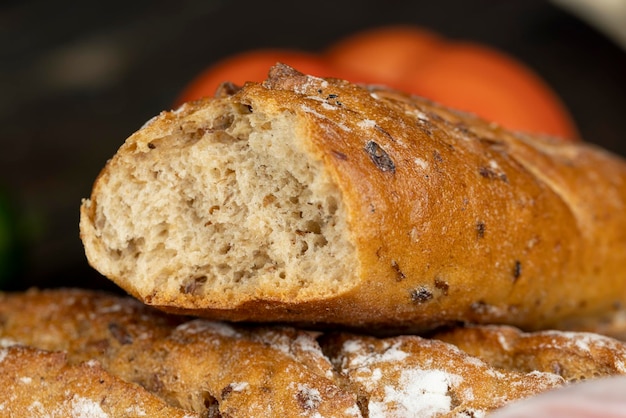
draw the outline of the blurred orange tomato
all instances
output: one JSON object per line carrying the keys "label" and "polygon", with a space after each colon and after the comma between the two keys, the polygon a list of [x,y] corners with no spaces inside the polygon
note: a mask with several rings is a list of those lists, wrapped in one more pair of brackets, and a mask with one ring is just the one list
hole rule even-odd
{"label": "blurred orange tomato", "polygon": [[283,62],[304,73],[323,77],[329,76],[347,79],[353,82],[380,84],[425,97],[447,106],[474,113],[488,120],[494,121],[510,129],[552,135],[575,141],[578,136],[576,127],[569,113],[557,95],[544,80],[522,62],[490,47],[476,43],[449,40],[431,31],[410,26],[398,25],[366,30],[339,40],[326,50],[318,54],[287,50],[256,50],[235,55],[206,68],[183,92],[177,103],[213,94],[218,85],[225,80],[241,85],[246,81],[261,81],[265,79],[269,68],[277,62]]}
{"label": "blurred orange tomato", "polygon": [[430,64],[414,71],[411,77],[407,79],[406,89],[454,108],[470,111],[484,118],[495,121],[510,129],[541,133],[572,139],[577,138],[577,132],[571,117],[562,102],[546,83],[536,74],[507,56],[480,45],[468,43],[452,44],[444,53],[434,55]]}
{"label": "blurred orange tomato", "polygon": [[372,83],[384,81],[389,87],[401,88],[406,80],[407,82],[415,69],[428,64],[428,59],[443,47],[444,40],[434,33],[423,29],[407,26],[392,26],[363,31],[340,40],[329,47],[325,53],[326,58],[332,67],[345,68],[355,73],[356,81]]}

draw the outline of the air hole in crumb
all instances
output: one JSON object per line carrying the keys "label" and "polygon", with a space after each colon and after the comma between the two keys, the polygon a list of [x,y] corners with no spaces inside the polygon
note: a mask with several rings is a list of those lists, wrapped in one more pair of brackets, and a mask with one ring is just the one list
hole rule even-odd
{"label": "air hole in crumb", "polygon": [[231,135],[230,135],[224,131],[219,130],[217,131],[213,131],[212,136],[213,142],[223,144],[229,144],[239,139],[237,138],[236,138]]}
{"label": "air hole in crumb", "polygon": [[267,265],[271,263],[271,259],[265,251],[264,251],[257,250],[253,252],[253,259],[254,261],[252,267],[253,270],[258,270]]}
{"label": "air hole in crumb", "polygon": [[197,277],[185,280],[179,289],[181,293],[186,294],[190,294],[194,295],[201,294],[204,287],[207,281],[206,275]]}
{"label": "air hole in crumb", "polygon": [[311,220],[305,222],[305,230],[312,233],[316,234],[320,234],[321,232],[321,227],[319,222]]}
{"label": "air hole in crumb", "polygon": [[211,127],[212,130],[225,130],[231,126],[233,124],[234,120],[234,115],[230,114],[225,114],[215,119],[213,124]]}
{"label": "air hole in crumb", "polygon": [[278,276],[279,276],[280,279],[284,279],[286,278],[286,274],[285,271],[280,271]]}
{"label": "air hole in crumb", "polygon": [[121,259],[122,257],[122,250],[117,249],[115,250],[109,250],[108,252],[111,259],[116,261]]}
{"label": "air hole in crumb", "polygon": [[220,180],[222,176],[221,175],[221,170],[219,169],[220,168],[214,167],[209,170],[210,176],[214,179]]}
{"label": "air hole in crumb", "polygon": [[232,248],[233,247],[229,244],[226,244],[219,248],[218,252],[220,255],[224,255],[228,253]]}
{"label": "air hole in crumb", "polygon": [[318,235],[315,240],[314,243],[317,247],[323,247],[327,245],[328,243],[328,241],[324,235]]}
{"label": "air hole in crumb", "polygon": [[267,194],[263,199],[262,203],[264,207],[268,206],[276,201],[276,196],[272,194]]}
{"label": "air hole in crumb", "polygon": [[328,212],[332,215],[333,215],[337,212],[338,208],[338,204],[336,199],[332,197],[328,197],[330,198],[327,198],[327,202]]}
{"label": "air hole in crumb", "polygon": [[246,272],[244,271],[238,270],[240,271],[235,271],[233,274],[233,281],[237,283],[239,282],[246,276]]}
{"label": "air hole in crumb", "polygon": [[228,264],[222,263],[223,264],[218,264],[216,267],[217,272],[218,270],[218,274],[223,275],[227,274],[231,269],[231,268]]}
{"label": "air hole in crumb", "polygon": [[127,243],[127,246],[125,250],[127,252],[132,252],[130,253],[138,252],[140,247],[141,249],[144,245],[144,238],[140,237],[138,238],[134,238],[130,239]]}

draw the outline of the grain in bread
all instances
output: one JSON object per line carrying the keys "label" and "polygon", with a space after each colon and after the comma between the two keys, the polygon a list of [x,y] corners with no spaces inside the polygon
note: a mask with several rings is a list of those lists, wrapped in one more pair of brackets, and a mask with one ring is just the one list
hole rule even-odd
{"label": "grain in bread", "polygon": [[509,132],[496,125],[396,91],[307,76],[279,64],[264,83],[248,83],[239,90],[225,87],[217,97],[186,104],[174,111],[161,114],[129,138],[103,170],[81,208],[81,235],[90,264],[141,301],[168,311],[239,321],[290,321],[299,323],[338,324],[356,328],[416,331],[459,322],[512,324],[529,330],[552,327],[575,328],[578,320],[610,315],[626,301],[626,164],[622,159],[592,145]]}

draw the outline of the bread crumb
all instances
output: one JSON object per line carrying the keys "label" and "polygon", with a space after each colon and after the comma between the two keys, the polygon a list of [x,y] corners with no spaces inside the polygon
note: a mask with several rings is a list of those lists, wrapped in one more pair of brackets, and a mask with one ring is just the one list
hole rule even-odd
{"label": "bread crumb", "polygon": [[[342,204],[342,193],[326,170],[322,161],[311,155],[308,144],[298,141],[299,127],[296,116],[287,112],[269,116],[226,100],[217,100],[199,116],[190,114],[192,106],[163,114],[127,141],[109,164],[109,173],[100,176],[98,200],[85,200],[82,207],[81,228],[88,258],[105,275],[128,283],[149,304],[156,294],[163,302],[187,300],[193,308],[207,294],[221,296],[204,302],[221,308],[236,305],[245,301],[289,296],[302,301],[340,292],[352,283],[340,262],[333,269],[321,260],[339,259],[358,270],[355,248],[347,228],[347,215]],[[320,118],[326,117],[304,104],[302,110]],[[339,129],[349,129],[339,122]]]}

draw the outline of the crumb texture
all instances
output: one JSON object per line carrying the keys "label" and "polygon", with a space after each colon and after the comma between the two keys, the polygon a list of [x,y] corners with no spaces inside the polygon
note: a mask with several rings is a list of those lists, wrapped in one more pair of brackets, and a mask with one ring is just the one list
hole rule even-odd
{"label": "crumb texture", "polygon": [[[106,275],[119,278],[134,287],[134,292],[144,296],[157,292],[175,298],[179,295],[202,296],[208,291],[222,298],[222,304],[253,298],[273,298],[285,296],[299,300],[341,292],[350,275],[342,263],[329,264],[328,260],[343,260],[351,266],[358,266],[348,234],[340,191],[324,171],[322,162],[312,157],[298,137],[303,134],[288,111],[270,117],[245,106],[217,101],[195,113],[184,114],[184,110],[163,116],[129,139],[99,179],[96,198],[82,204],[89,215],[82,220],[86,250],[93,264]],[[177,127],[170,130],[168,123]]]}

